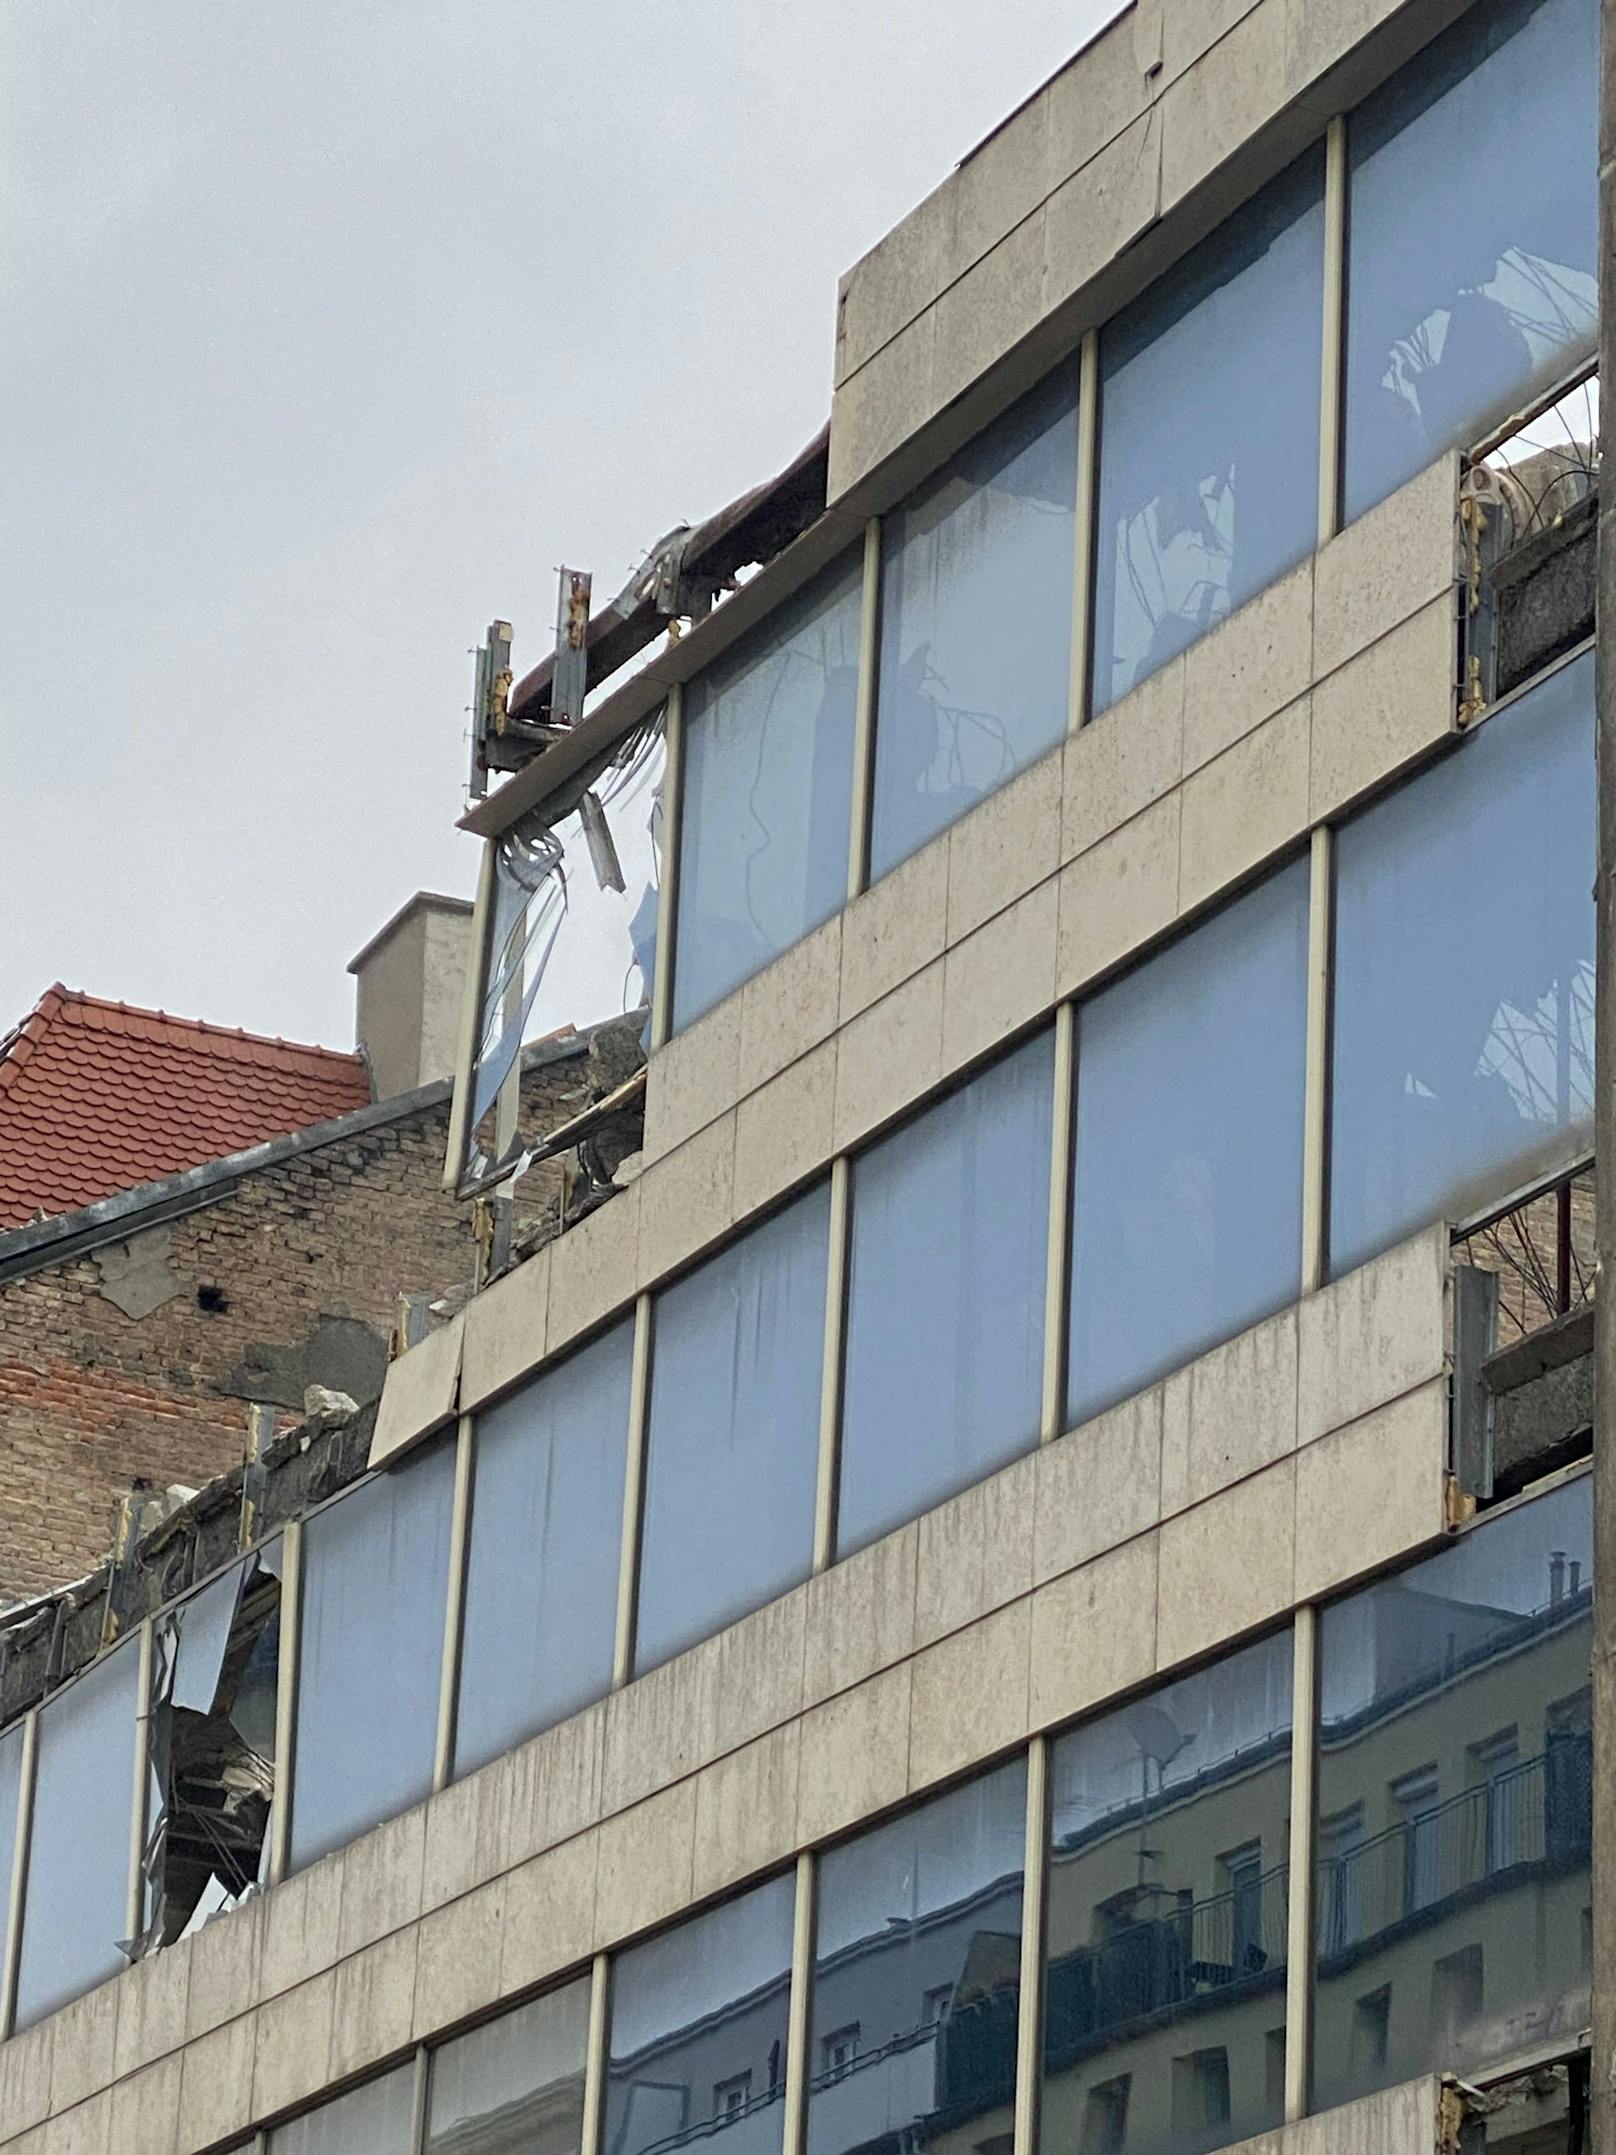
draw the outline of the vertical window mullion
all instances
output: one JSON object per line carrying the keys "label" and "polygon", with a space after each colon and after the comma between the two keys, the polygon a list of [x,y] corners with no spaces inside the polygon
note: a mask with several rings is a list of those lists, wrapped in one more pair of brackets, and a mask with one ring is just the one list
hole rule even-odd
{"label": "vertical window mullion", "polygon": [[1337,114],[1327,127],[1324,208],[1325,213],[1318,507],[1318,544],[1322,548],[1340,529],[1345,293],[1347,270],[1346,118]]}
{"label": "vertical window mullion", "polygon": [[276,1713],[276,1780],[271,1821],[270,1885],[278,1884],[286,1877],[289,1865],[293,1806],[295,1799],[295,1753],[300,1650],[302,1562],[302,1521],[293,1518],[283,1531]]}
{"label": "vertical window mullion", "polygon": [[0,1851],[0,1856],[11,1864],[11,1889],[0,1969],[0,2041],[13,2033],[20,1962],[24,1909],[28,1878],[28,1864],[39,1733],[39,1708],[30,1709],[24,1722],[23,1745],[16,1825],[11,1851]]}
{"label": "vertical window mullion", "polygon": [[842,1381],[845,1362],[848,1263],[850,1243],[852,1161],[844,1154],[833,1160],[831,1168],[825,1325],[821,1388],[821,1412],[812,1563],[814,1574],[828,1569],[834,1558],[840,1463]]}
{"label": "vertical window mullion", "polygon": [[474,1417],[465,1413],[459,1419],[451,1517],[446,1606],[438,1708],[438,1720],[432,1784],[435,1793],[446,1787],[452,1775],[458,1706],[461,1649],[464,1627],[474,1459]]}
{"label": "vertical window mullion", "polygon": [[1049,1843],[1049,1740],[1041,1734],[1032,1737],[1027,1754],[1027,1814],[1020,1953],[1020,1985],[1017,2033],[1013,2155],[1036,2155],[1039,2141],[1042,2086],[1045,1923]]}
{"label": "vertical window mullion", "polygon": [[683,688],[677,683],[670,687],[666,706],[662,792],[662,851],[657,940],[651,996],[650,1047],[653,1052],[665,1044],[670,1034],[674,977],[684,763]]}
{"label": "vertical window mullion", "polygon": [[811,2075],[811,2015],[815,1944],[815,1855],[806,1849],[797,1857],[791,1982],[787,2046],[782,2155],[802,2155],[806,2144],[808,2093]]}
{"label": "vertical window mullion", "polygon": [[615,1691],[630,1681],[634,1659],[640,1553],[643,1524],[653,1320],[653,1297],[643,1292],[636,1301],[630,1396],[628,1445],[625,1466],[622,1533],[620,1547],[617,1615],[611,1686]]}
{"label": "vertical window mullion", "polygon": [[867,887],[873,793],[876,688],[879,651],[881,571],[881,519],[872,517],[865,526],[860,613],[857,698],[852,769],[847,897],[850,902]]}
{"label": "vertical window mullion", "polygon": [[150,1616],[141,1623],[137,1648],[139,1659],[137,1683],[135,1741],[129,1837],[129,1868],[126,1898],[125,1935],[132,1940],[140,1938],[145,1926],[143,1855],[145,1842],[150,1774],[149,1756],[155,1652],[155,1624]]}
{"label": "vertical window mullion", "polygon": [[1068,731],[1077,732],[1087,721],[1090,711],[1089,685],[1093,626],[1093,573],[1096,525],[1099,418],[1099,330],[1089,329],[1080,346],[1077,463],[1073,549],[1073,606]]}
{"label": "vertical window mullion", "polygon": [[595,1954],[591,1968],[591,1983],[583,2103],[583,2116],[579,2155],[600,2155],[603,2147],[608,2055],[609,2019],[610,1956],[603,1952]]}
{"label": "vertical window mullion", "polygon": [[1288,2124],[1305,2117],[1309,2109],[1311,2072],[1313,1921],[1313,1869],[1315,1829],[1318,1698],[1318,1625],[1316,1608],[1306,1604],[1296,1609],[1293,1626],[1292,1671],[1293,1688],[1288,1868],[1284,2118]]}

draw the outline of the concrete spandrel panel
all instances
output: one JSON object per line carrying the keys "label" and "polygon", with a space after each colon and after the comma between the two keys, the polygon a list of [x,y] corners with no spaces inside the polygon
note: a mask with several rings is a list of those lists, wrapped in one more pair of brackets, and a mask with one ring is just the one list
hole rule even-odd
{"label": "concrete spandrel panel", "polygon": [[1076,370],[1068,366],[964,449],[935,479],[882,522],[883,558],[870,863],[871,880],[878,879],[1063,737],[1068,714],[1077,443]]}
{"label": "concrete spandrel panel", "polygon": [[1311,551],[1316,539],[1319,401],[1324,241],[1322,153],[1307,154],[1101,332],[1099,500],[1096,531],[1092,709],[1102,711]]}
{"label": "concrete spandrel panel", "polygon": [[1308,863],[1298,860],[1079,1008],[1068,1421],[1075,1425],[1294,1299],[1300,1286],[1308,903]]}
{"label": "concrete spandrel panel", "polygon": [[631,1321],[536,1378],[477,1416],[455,1747],[457,1774],[486,1763],[607,1692],[612,1672],[633,1344]]}
{"label": "concrete spandrel panel", "polygon": [[1593,659],[1590,653],[1560,669],[1474,731],[1451,755],[1342,827],[1336,837],[1330,1249],[1332,1270],[1340,1274],[1437,1217],[1460,1219],[1523,1185],[1544,1165],[1559,1166],[1584,1143],[1592,1117],[1595,827],[1593,772]]}
{"label": "concrete spandrel panel", "polygon": [[681,1029],[841,907],[846,891],[860,628],[861,563],[857,552],[689,685],[686,694],[672,1023]]}
{"label": "concrete spandrel panel", "polygon": [[41,1708],[16,2020],[24,2028],[115,1974],[125,1965],[119,1942],[128,1936],[128,1876],[140,1661],[137,1645],[128,1641]]}
{"label": "concrete spandrel panel", "polygon": [[389,1365],[372,1436],[368,1463],[373,1468],[384,1465],[453,1419],[458,1403],[464,1320],[462,1313],[434,1331]]}
{"label": "concrete spandrel panel", "polygon": [[1354,518],[1450,446],[1472,440],[1593,349],[1597,333],[1598,0],[1512,0],[1474,10],[1349,117],[1349,266],[1346,320],[1344,513]]}

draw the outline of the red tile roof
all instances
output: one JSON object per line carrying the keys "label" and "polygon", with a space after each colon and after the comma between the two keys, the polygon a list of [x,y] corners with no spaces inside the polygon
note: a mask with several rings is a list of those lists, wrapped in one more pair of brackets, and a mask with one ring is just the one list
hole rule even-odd
{"label": "red tile roof", "polygon": [[291,1043],[95,998],[56,984],[11,1034],[0,1038],[0,1231],[81,1206],[368,1105],[371,1088],[359,1055]]}

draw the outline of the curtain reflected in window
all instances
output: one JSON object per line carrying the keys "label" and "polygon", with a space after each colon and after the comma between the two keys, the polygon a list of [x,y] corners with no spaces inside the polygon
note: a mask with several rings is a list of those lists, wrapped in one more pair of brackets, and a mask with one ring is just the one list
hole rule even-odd
{"label": "curtain reflected in window", "polygon": [[1324,234],[1322,152],[1307,154],[1104,329],[1100,341],[1100,435],[1091,709],[1100,712],[1311,551],[1316,543]]}
{"label": "curtain reflected in window", "polygon": [[604,2155],[670,2155],[679,2148],[698,2147],[715,2155],[779,2155],[782,2140],[795,1898],[795,1875],[789,1874],[747,1892],[614,1958],[611,1976],[611,2008],[604,2130]]}
{"label": "curtain reflected in window", "polygon": [[674,1028],[682,1028],[842,906],[847,886],[862,567],[856,554],[760,626],[686,689],[673,1012]]}
{"label": "curtain reflected in window", "polygon": [[1135,2155],[1193,2155],[1246,2138],[1281,2120],[1287,1940],[1292,1672],[1289,1632],[1262,1641],[1074,1730],[1052,1744],[1042,2138],[1045,2147]]}
{"label": "curtain reflected in window", "polygon": [[1323,2108],[1428,2071],[1479,2072],[1538,2049],[1574,2044],[1590,2013],[1587,1937],[1592,1806],[1591,1606],[1592,1550],[1591,1482],[1586,1477],[1473,1531],[1437,1556],[1330,1606],[1321,1619],[1319,1828],[1316,1851],[1315,2104]]}
{"label": "curtain reflected in window", "polygon": [[1587,1145],[1592,1117],[1594,942],[1593,658],[1590,653],[1555,672],[1476,730],[1456,752],[1344,826],[1337,835],[1330,1253],[1335,1271],[1349,1269],[1434,1217],[1461,1218]]}
{"label": "curtain reflected in window", "polygon": [[809,2068],[808,2155],[851,2155],[851,2151],[945,2144],[971,2148],[994,2146],[1013,2132],[1027,1791],[1025,1762],[1019,1759],[827,1852],[820,1861]]}
{"label": "curtain reflected in window", "polygon": [[875,881],[1064,736],[1069,708],[1077,431],[1075,368],[1068,367],[976,439],[910,502],[884,519],[880,647],[869,874]]}
{"label": "curtain reflected in window", "polygon": [[1476,8],[1349,117],[1349,266],[1346,329],[1344,514],[1356,517],[1449,447],[1474,441],[1593,349],[1597,333],[1597,114],[1599,69],[1598,0],[1513,0]]}

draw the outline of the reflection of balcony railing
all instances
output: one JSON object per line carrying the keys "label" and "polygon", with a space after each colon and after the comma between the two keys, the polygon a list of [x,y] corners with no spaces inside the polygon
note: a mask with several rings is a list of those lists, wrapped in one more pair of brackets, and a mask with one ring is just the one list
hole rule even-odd
{"label": "reflection of balcony railing", "polygon": [[[638,2155],[668,2155],[668,2151],[686,2148],[742,2127],[757,2119],[784,2099],[783,2084],[778,2083],[729,2110],[694,2121],[676,2131],[661,2136],[638,2151]],[[740,2133],[738,2137],[724,2142],[723,2155],[743,2155],[755,2143],[760,2150],[779,2143],[777,2128],[771,2139],[759,2139],[755,2133]]]}
{"label": "reflection of balcony railing", "polygon": [[889,2085],[878,2102],[882,2116],[909,2106],[935,2130],[979,2116],[1014,2099],[1019,1988],[1011,1984],[947,2009],[941,2018],[901,2031],[885,2042],[818,2073],[810,2084],[815,2094],[845,2086],[854,2100],[857,2090],[849,2086],[877,2068],[892,2068],[912,2059],[894,2103],[894,2089]]}
{"label": "reflection of balcony railing", "polygon": [[1591,1839],[1591,1738],[1577,1734],[1552,1743],[1544,1753],[1387,1830],[1346,1853],[1320,1863],[1318,1874],[1318,1946],[1321,1958],[1363,1947],[1403,1924],[1432,1919],[1454,1903],[1534,1869],[1557,1869],[1588,1861]]}
{"label": "reflection of balcony railing", "polygon": [[1130,1924],[1098,1944],[1081,1947],[1050,1962],[1046,2008],[1051,2055],[1075,2055],[1126,2024],[1185,2009],[1199,1999],[1278,1975],[1285,1962],[1287,1921],[1287,1866],[1282,1865],[1219,1896],[1175,1907],[1169,1913]]}

